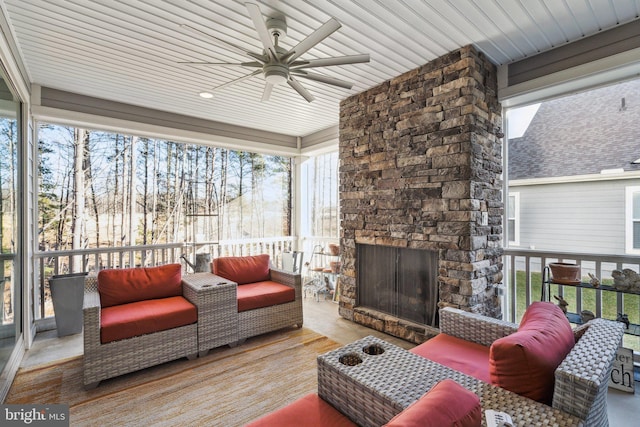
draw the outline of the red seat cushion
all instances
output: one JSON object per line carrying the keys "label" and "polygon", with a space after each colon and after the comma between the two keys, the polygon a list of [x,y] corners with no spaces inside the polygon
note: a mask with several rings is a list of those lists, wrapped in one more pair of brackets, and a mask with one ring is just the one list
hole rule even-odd
{"label": "red seat cushion", "polygon": [[235,282],[239,285],[270,280],[269,254],[263,254],[262,255],[237,257],[220,257],[213,260],[212,265],[212,269],[213,273],[229,280]]}
{"label": "red seat cushion", "polygon": [[528,307],[524,315],[517,332],[495,341],[491,346],[490,355],[490,371],[491,383],[516,393],[547,404],[551,404],[553,396],[555,379],[554,374],[556,369],[574,346],[575,340],[570,324],[561,309],[551,302],[535,302]]}
{"label": "red seat cushion", "polygon": [[466,389],[454,381],[447,379],[438,383],[427,393],[414,403],[393,418],[385,427],[445,427],[449,426],[462,427],[476,427],[481,425],[482,415],[480,401],[477,395]]}
{"label": "red seat cushion", "polygon": [[265,281],[242,285],[237,287],[238,311],[239,312],[291,302],[295,300],[295,290],[291,287],[272,281]]}
{"label": "red seat cushion", "polygon": [[197,322],[197,307],[181,296],[141,301],[103,308],[101,312],[101,343],[105,343],[170,329],[191,324]]}
{"label": "red seat cushion", "polygon": [[181,264],[169,264],[161,266],[146,268],[108,269],[100,271],[97,276],[99,293],[102,307],[107,307],[139,301],[177,296],[182,296],[181,269]]}
{"label": "red seat cushion", "polygon": [[412,352],[426,358],[471,376],[485,382],[490,382],[489,365],[489,347],[458,338],[442,333],[436,336],[410,350]]}
{"label": "red seat cushion", "polygon": [[327,402],[323,400],[315,393],[311,393],[297,400],[285,407],[262,417],[245,426],[246,427],[297,427],[301,426],[310,427],[356,427],[356,425]]}

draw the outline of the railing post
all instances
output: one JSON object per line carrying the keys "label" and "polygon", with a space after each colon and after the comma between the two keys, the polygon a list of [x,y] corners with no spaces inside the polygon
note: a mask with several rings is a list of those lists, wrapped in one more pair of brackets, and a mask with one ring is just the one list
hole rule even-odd
{"label": "railing post", "polygon": [[45,296],[45,280],[44,273],[45,269],[44,266],[45,262],[45,258],[39,258],[40,270],[40,274],[39,281],[40,285],[39,294],[39,299],[38,304],[40,305],[39,310],[40,314],[40,318],[45,318],[45,310],[44,306]]}
{"label": "railing post", "polygon": [[[602,315],[602,293],[600,290],[596,290],[595,303],[596,301],[596,317],[601,317]],[[602,266],[600,261],[596,261],[595,268],[595,273],[598,278],[602,278]]]}

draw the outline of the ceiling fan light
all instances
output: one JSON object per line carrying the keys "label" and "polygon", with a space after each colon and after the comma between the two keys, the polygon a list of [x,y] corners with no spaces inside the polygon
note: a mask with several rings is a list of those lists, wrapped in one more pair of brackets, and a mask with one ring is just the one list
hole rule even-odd
{"label": "ceiling fan light", "polygon": [[274,74],[267,75],[265,78],[267,82],[274,85],[283,84],[287,82],[287,77],[286,75],[278,74]]}
{"label": "ceiling fan light", "polygon": [[272,85],[283,84],[287,82],[289,75],[288,68],[281,64],[269,64],[264,67],[264,72],[265,80]]}
{"label": "ceiling fan light", "polygon": [[208,92],[201,92],[200,91],[199,96],[206,99],[210,99],[213,98],[214,95],[212,93]]}

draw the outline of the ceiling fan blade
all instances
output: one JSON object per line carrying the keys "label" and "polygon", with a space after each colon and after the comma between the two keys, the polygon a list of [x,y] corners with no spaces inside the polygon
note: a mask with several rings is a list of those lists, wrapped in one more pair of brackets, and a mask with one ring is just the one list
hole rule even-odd
{"label": "ceiling fan blade", "polygon": [[227,66],[231,66],[254,67],[262,67],[263,63],[255,61],[255,62],[232,63],[220,62],[193,61],[182,61],[177,64],[198,65],[206,65]]}
{"label": "ceiling fan blade", "polygon": [[265,87],[261,101],[265,102],[269,100],[271,95],[272,90],[274,85],[268,82],[267,81]]}
{"label": "ceiling fan blade", "polygon": [[329,20],[290,50],[286,55],[289,62],[293,61],[330,35],[341,27],[341,24],[334,18]]}
{"label": "ceiling fan blade", "polygon": [[250,16],[258,33],[260,39],[264,47],[266,52],[270,55],[272,59],[277,60],[276,50],[265,22],[259,7],[257,4],[248,2],[244,4],[248,10]]}
{"label": "ceiling fan blade", "polygon": [[292,71],[295,75],[295,76],[328,84],[348,89],[350,89],[353,87],[353,83],[315,73],[311,73],[302,71]]}
{"label": "ceiling fan blade", "polygon": [[191,26],[187,24],[180,24],[180,27],[191,31],[207,37],[216,41],[228,47],[232,47],[236,50],[248,55],[255,59],[261,61],[266,62],[264,55],[257,54],[231,42],[224,40]]}
{"label": "ceiling fan blade", "polygon": [[358,55],[352,55],[337,57],[317,59],[313,59],[305,61],[300,61],[300,64],[291,64],[290,67],[292,69],[300,69],[320,67],[339,65],[343,65],[359,63],[365,63],[370,62],[370,54],[360,54]]}
{"label": "ceiling fan blade", "polygon": [[212,88],[213,91],[218,90],[223,88],[240,82],[255,76],[263,72],[259,69],[249,74],[235,79]]}
{"label": "ceiling fan blade", "polygon": [[313,101],[314,99],[313,95],[309,92],[296,80],[291,76],[287,82],[290,86],[298,92],[301,96],[305,98],[309,103]]}

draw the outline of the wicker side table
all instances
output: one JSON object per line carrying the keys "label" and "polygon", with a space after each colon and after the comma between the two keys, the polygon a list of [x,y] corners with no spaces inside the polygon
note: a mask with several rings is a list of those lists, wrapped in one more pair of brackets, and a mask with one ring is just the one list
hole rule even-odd
{"label": "wicker side table", "polygon": [[[517,426],[582,426],[582,420],[553,408],[484,382],[409,352],[401,348],[374,337],[370,336],[318,357],[318,394],[357,424],[363,426],[377,427],[385,424],[393,417],[418,399],[439,381],[448,378],[479,395],[483,410],[491,409],[508,413]],[[483,416],[483,425],[487,424]]]}
{"label": "wicker side table", "polygon": [[237,284],[214,274],[205,272],[192,274],[183,277],[185,297],[198,307],[198,351],[200,357],[206,356],[209,349],[228,344],[232,344],[238,341]]}

